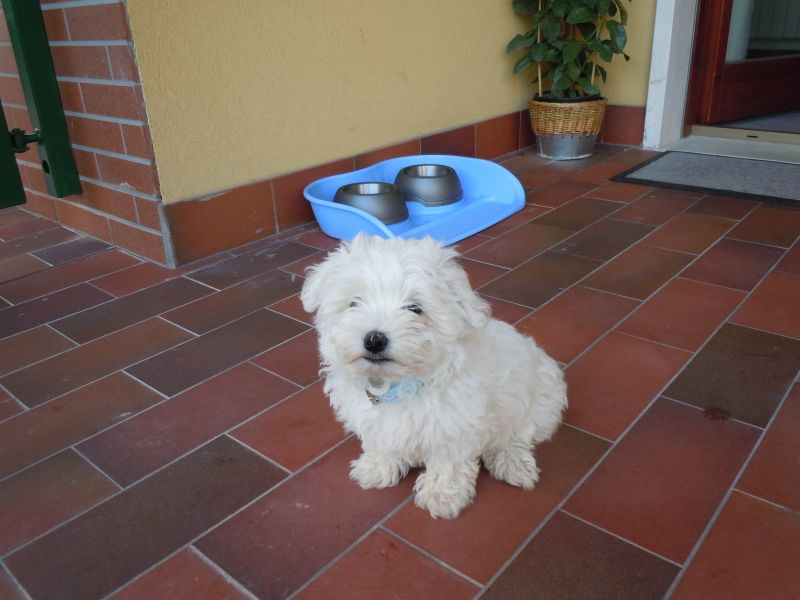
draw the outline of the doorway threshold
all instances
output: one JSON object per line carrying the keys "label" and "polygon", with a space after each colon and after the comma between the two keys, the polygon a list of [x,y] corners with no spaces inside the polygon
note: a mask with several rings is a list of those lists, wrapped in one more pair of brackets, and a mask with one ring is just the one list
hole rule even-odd
{"label": "doorway threshold", "polygon": [[693,126],[690,135],[668,145],[665,149],[669,150],[770,161],[800,164],[800,135],[794,134],[700,126]]}

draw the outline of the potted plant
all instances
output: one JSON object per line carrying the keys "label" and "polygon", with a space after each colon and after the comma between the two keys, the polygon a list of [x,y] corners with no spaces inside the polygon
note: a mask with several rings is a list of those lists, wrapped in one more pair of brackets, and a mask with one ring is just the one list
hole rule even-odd
{"label": "potted plant", "polygon": [[[597,84],[600,78],[606,82],[607,72],[599,61],[610,62],[615,54],[622,54],[627,61],[629,57],[624,51],[627,40],[626,28],[628,15],[623,0],[513,0],[512,4],[517,13],[530,16],[531,29],[514,37],[508,44],[507,52],[523,52],[514,66],[514,73],[526,72],[535,66],[538,92],[529,102],[531,121],[541,156],[558,160],[583,158],[591,155],[602,124],[606,103]],[[550,91],[543,93],[542,88],[544,78],[550,80]]]}

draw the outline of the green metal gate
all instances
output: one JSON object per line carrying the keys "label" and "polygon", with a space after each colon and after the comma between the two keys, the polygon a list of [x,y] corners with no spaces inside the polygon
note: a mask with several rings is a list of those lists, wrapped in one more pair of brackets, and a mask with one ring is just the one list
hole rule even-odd
{"label": "green metal gate", "polygon": [[9,132],[5,116],[0,105],[0,208],[17,205],[25,203],[25,194],[14,154],[27,152],[29,144],[36,143],[48,191],[52,195],[58,197],[79,194],[81,190],[78,173],[72,152],[62,105],[39,2],[35,0],[1,0],[10,35],[16,61],[33,128],[32,133],[14,129]]}

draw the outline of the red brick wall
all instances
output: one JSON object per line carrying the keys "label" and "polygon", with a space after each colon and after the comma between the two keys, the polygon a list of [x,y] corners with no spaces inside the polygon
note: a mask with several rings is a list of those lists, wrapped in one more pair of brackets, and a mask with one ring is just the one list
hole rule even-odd
{"label": "red brick wall", "polygon": [[[43,14],[83,192],[79,195],[58,199],[48,196],[36,150],[17,155],[28,201],[26,208],[150,259],[163,263],[171,263],[162,235],[159,188],[142,96],[123,0],[85,0],[65,1],[41,0]],[[0,9],[0,98],[10,126],[30,131],[31,127],[3,14]]]}

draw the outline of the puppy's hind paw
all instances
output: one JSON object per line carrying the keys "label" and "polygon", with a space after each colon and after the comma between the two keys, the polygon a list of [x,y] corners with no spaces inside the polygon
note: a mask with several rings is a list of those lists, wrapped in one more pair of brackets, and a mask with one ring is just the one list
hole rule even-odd
{"label": "puppy's hind paw", "polygon": [[533,456],[529,449],[521,446],[510,446],[506,448],[488,453],[483,456],[484,464],[494,478],[527,490],[533,490],[539,478],[539,469]]}
{"label": "puppy's hind paw", "polygon": [[357,459],[351,462],[350,478],[355,481],[364,489],[394,487],[408,471],[408,465],[400,461],[396,461],[383,457],[365,452]]}

